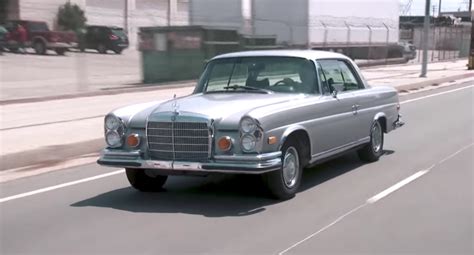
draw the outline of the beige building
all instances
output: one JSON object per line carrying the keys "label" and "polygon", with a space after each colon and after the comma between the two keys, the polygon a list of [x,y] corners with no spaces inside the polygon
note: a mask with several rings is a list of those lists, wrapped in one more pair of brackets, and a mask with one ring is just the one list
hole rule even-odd
{"label": "beige building", "polygon": [[[145,26],[189,25],[189,0],[70,0],[71,3],[78,4],[85,12],[88,24],[93,25],[107,25],[124,27],[128,29],[131,44],[136,46],[138,28]],[[10,0],[7,9],[8,19],[16,19],[35,20],[46,21],[53,29],[55,26],[55,19],[58,8],[68,0]]]}

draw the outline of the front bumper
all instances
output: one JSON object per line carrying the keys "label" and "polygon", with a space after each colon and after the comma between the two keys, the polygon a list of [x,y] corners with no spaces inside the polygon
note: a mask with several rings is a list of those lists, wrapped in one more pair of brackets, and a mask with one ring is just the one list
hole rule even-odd
{"label": "front bumper", "polygon": [[262,154],[252,155],[224,155],[214,156],[211,160],[204,162],[161,161],[159,160],[144,159],[143,154],[138,151],[125,152],[116,150],[104,149],[97,163],[106,166],[143,169],[169,170],[179,172],[196,172],[213,173],[211,172],[224,173],[253,174],[260,174],[281,169],[281,151]]}

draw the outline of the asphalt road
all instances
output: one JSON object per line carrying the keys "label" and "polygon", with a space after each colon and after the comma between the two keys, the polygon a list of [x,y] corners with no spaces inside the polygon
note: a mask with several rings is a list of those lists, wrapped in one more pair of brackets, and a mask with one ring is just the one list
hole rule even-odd
{"label": "asphalt road", "polygon": [[473,142],[474,138],[473,84],[463,84],[471,86],[440,94],[439,90],[403,96],[402,112],[407,125],[386,136],[385,155],[376,163],[362,164],[353,153],[305,171],[301,190],[294,199],[283,202],[267,199],[259,179],[253,176],[172,177],[165,186],[166,192],[142,194],[130,188],[121,169],[105,168],[91,164],[0,184],[1,199],[106,173],[111,175],[63,187],[55,187],[45,192],[16,197],[7,201],[0,199],[1,254],[268,254],[474,254]]}

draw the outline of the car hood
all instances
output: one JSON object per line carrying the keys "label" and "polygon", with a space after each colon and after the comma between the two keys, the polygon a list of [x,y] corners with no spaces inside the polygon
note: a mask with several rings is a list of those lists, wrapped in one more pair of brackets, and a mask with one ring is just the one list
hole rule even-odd
{"label": "car hood", "polygon": [[176,109],[179,114],[184,116],[191,115],[204,116],[215,121],[218,125],[219,129],[235,129],[237,124],[244,115],[251,111],[262,107],[289,101],[303,97],[303,95],[291,94],[267,94],[247,93],[230,92],[226,93],[217,93],[197,94],[170,100],[161,104],[150,113],[149,120],[164,113],[172,113]]}

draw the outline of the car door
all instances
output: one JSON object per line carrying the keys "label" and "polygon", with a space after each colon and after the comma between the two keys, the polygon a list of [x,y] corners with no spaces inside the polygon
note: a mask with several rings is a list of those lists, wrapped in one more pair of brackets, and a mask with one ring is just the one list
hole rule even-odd
{"label": "car door", "polygon": [[318,111],[324,111],[318,124],[319,135],[315,140],[315,147],[318,153],[327,153],[348,146],[354,141],[355,137],[353,131],[356,125],[356,119],[354,106],[356,102],[352,91],[344,89],[344,75],[341,68],[340,60],[336,59],[330,59],[326,60],[317,60],[318,70],[318,74],[321,84],[321,88],[323,95],[318,106]]}
{"label": "car door", "polygon": [[354,141],[360,141],[369,137],[370,129],[374,115],[373,107],[377,100],[376,95],[366,88],[361,76],[359,72],[351,62],[346,60],[344,60],[339,62],[340,67],[344,78],[344,90],[352,92],[354,99],[353,106],[354,120],[355,122],[353,126],[351,134]]}

